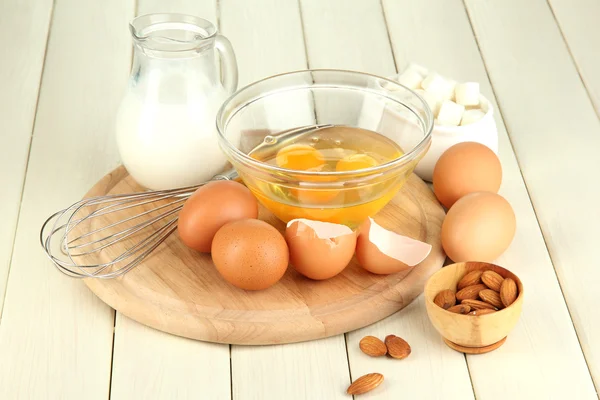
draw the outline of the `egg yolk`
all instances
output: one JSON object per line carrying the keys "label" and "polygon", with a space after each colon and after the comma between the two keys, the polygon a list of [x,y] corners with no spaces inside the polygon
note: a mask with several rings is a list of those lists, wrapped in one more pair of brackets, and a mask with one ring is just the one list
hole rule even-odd
{"label": "egg yolk", "polygon": [[[277,153],[276,160],[277,165],[283,168],[295,170],[310,171],[319,170],[323,168],[326,162],[323,154],[318,150],[308,145],[298,144],[294,144],[283,148]],[[310,189],[304,189],[298,188],[290,191],[300,203],[307,204],[319,204],[326,203],[334,199],[340,193],[336,190]],[[302,177],[303,180],[310,182],[325,182],[335,180],[331,177],[321,176],[313,176],[309,177]]]}
{"label": "egg yolk", "polygon": [[377,161],[373,158],[368,155],[364,154],[354,154],[347,156],[337,162],[336,167],[336,171],[340,172],[343,171],[353,171],[373,167],[378,165]]}
{"label": "egg yolk", "polygon": [[276,162],[279,167],[287,169],[305,171],[317,169],[321,167],[325,164],[325,159],[321,152],[309,145],[295,144],[283,148],[276,154]]}

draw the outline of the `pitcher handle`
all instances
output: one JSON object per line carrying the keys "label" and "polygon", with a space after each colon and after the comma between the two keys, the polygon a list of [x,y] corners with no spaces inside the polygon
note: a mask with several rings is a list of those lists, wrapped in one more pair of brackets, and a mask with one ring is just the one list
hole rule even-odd
{"label": "pitcher handle", "polygon": [[236,57],[232,46],[229,40],[225,36],[218,34],[215,39],[215,46],[221,57],[223,68],[223,74],[222,83],[225,89],[231,94],[237,89],[238,79],[238,73]]}

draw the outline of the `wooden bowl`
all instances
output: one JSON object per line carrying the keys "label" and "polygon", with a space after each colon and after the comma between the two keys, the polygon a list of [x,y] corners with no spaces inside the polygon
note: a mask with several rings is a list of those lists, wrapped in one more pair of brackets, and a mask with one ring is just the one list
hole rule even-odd
{"label": "wooden bowl", "polygon": [[[501,346],[509,332],[514,328],[521,314],[524,290],[521,280],[511,272],[499,266],[490,263],[480,262],[462,262],[449,265],[436,272],[427,282],[424,291],[427,312],[430,320],[436,329],[444,338],[446,343],[455,350],[476,354],[493,350]],[[449,289],[456,291],[459,280],[467,273],[474,270],[493,270],[505,278],[511,278],[516,282],[518,289],[518,297],[510,306],[493,313],[478,316],[453,313],[441,308],[432,301],[441,290]]]}

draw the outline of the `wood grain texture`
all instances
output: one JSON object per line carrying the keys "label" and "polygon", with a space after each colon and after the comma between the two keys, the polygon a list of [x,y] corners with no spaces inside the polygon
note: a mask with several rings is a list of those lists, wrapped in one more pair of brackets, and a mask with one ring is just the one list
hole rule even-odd
{"label": "wood grain texture", "polygon": [[[381,372],[385,377],[385,382],[373,393],[359,396],[363,398],[392,399],[403,398],[434,399],[453,393],[458,399],[474,398],[464,357],[448,348],[439,340],[439,336],[427,318],[422,297],[399,312],[377,323],[346,335],[350,368],[353,380],[370,372]],[[388,76],[396,72],[382,10],[377,2],[367,1],[356,1],[350,6],[344,1],[331,1],[303,0],[301,4],[310,66],[314,68],[332,67],[358,70]],[[358,343],[363,337],[371,334],[383,339],[389,334],[395,334],[404,338],[411,344],[414,354],[401,361],[368,357],[360,351]]]}
{"label": "wood grain texture", "polygon": [[[346,379],[345,385],[349,384],[347,360],[344,353],[334,350],[345,347],[344,337],[340,335],[324,340],[281,346],[268,346],[257,348],[250,348],[235,346],[231,347],[233,386],[233,398],[237,400],[254,399],[274,400],[304,398],[319,399],[323,390],[318,383],[323,381],[336,382],[340,379]],[[237,56],[240,73],[240,87],[268,75],[307,68],[300,12],[298,2],[294,0],[263,0],[259,2],[242,2],[235,0],[220,0],[220,13],[221,30],[232,42]],[[293,387],[285,383],[295,378],[303,381],[302,398],[295,392]],[[304,357],[308,351],[318,354],[319,363],[312,363]],[[272,361],[275,357],[286,361],[275,365]],[[256,370],[269,372],[266,374],[254,374]],[[303,375],[299,377],[296,371],[302,371]]]}
{"label": "wood grain texture", "polygon": [[41,251],[38,239],[40,225],[50,213],[81,197],[89,187],[117,163],[116,150],[112,135],[112,118],[126,80],[130,56],[127,23],[133,13],[133,2],[124,1],[86,2],[66,0],[57,2],[54,12],[27,175],[0,333],[0,399],[30,398],[107,399],[109,392],[114,312],[101,302],[80,282],[68,278],[57,272]]}
{"label": "wood grain texture", "polygon": [[[117,312],[115,328],[113,364],[111,388],[111,399],[117,400],[152,399],[174,398],[179,399],[230,399],[231,392],[229,346],[195,341],[178,337],[146,327],[128,318]],[[187,0],[172,1],[154,0],[139,0],[137,15],[162,12],[186,13],[199,16],[212,22],[217,23],[216,1],[212,0],[205,1]]]}
{"label": "wood grain texture", "polygon": [[[87,286],[109,305],[132,319],[160,330],[181,336],[213,342],[243,344],[268,344],[298,342],[336,335],[371,324],[404,307],[421,293],[426,280],[442,266],[445,256],[441,248],[440,233],[444,212],[431,191],[418,177],[413,174],[397,196],[373,218],[384,228],[430,243],[433,247],[427,259],[411,270],[389,275],[374,275],[362,269],[354,259],[340,275],[325,281],[315,281],[304,278],[291,267],[277,284],[268,289],[254,292],[237,289],[225,281],[216,270],[209,254],[199,253],[186,247],[175,233],[168,237],[153,254],[134,269],[119,279],[85,279]],[[89,191],[88,196],[141,192],[142,188],[121,167],[108,175]],[[101,262],[108,262],[135,244],[135,238],[126,240],[103,250]],[[261,206],[258,217],[268,222],[283,233],[286,225]],[[108,215],[95,219],[99,225],[92,225],[91,230],[117,222]],[[135,215],[136,209],[130,209],[116,217],[120,219]],[[143,207],[150,211],[151,204]],[[121,223],[120,228],[129,226]]]}
{"label": "wood grain texture", "polygon": [[[424,297],[420,296],[403,310],[375,324],[347,334],[348,352],[352,378],[355,379],[367,373],[378,372],[384,374],[385,382],[371,398],[393,400],[400,398],[415,399],[438,399],[443,398],[474,399],[473,392],[464,356],[450,349],[441,341],[440,336],[428,319],[425,309]],[[404,360],[395,360],[387,357],[375,358],[366,355],[359,349],[359,342],[364,336],[373,335],[383,340],[389,334],[396,335],[406,340],[412,348],[412,354]],[[369,398],[369,394],[363,397]]]}
{"label": "wood grain texture", "polygon": [[303,69],[307,67],[299,12],[297,2],[292,0],[262,0],[258,2],[242,2],[235,0],[220,0],[220,30],[231,42],[236,53],[239,71],[239,88],[260,79],[280,73]]}
{"label": "wood grain texture", "polygon": [[3,185],[2,198],[0,202],[0,218],[3,222],[0,226],[0,316],[1,316],[9,267],[14,241],[18,214],[26,168],[42,72],[53,1],[25,1],[11,0],[0,2],[0,59],[4,61],[0,63],[0,125],[0,181]]}
{"label": "wood grain texture", "polygon": [[469,347],[461,346],[448,340],[444,338],[444,342],[451,348],[456,351],[461,353],[468,354],[476,355],[488,353],[497,349],[505,343],[507,339],[505,336],[504,338],[495,343],[487,346],[481,347]]}
{"label": "wood grain texture", "polygon": [[[518,277],[510,271],[506,269],[493,264],[481,262],[462,262],[446,266],[435,274],[427,281],[424,292],[427,312],[430,321],[444,338],[460,346],[475,348],[485,348],[498,343],[509,335],[517,322],[521,314],[525,292],[522,283]],[[504,278],[510,278],[517,284],[518,295],[515,301],[507,307],[490,314],[480,316],[464,315],[447,311],[433,302],[436,295],[443,290],[451,290],[456,292],[458,282],[468,273],[475,270],[484,271],[492,270]]]}
{"label": "wood grain texture", "polygon": [[[503,122],[501,112],[495,114],[499,137],[499,152],[503,170],[503,181],[500,192],[511,204],[517,217],[517,233],[510,247],[495,263],[509,269],[521,277],[528,290],[521,319],[504,345],[499,349],[484,356],[467,357],[472,381],[477,397],[488,399],[570,397],[575,389],[581,398],[588,398],[592,388],[586,366],[561,293],[546,247]],[[498,111],[506,112],[505,106],[498,109],[464,6],[461,1],[427,0],[415,0],[383,1],[397,64],[402,67],[412,60],[453,79],[480,82],[482,92]],[[508,52],[517,44],[505,45],[502,38],[514,30],[503,22],[494,45],[509,51],[502,56],[505,61],[501,67],[516,71],[521,69],[523,57],[516,58]],[[487,19],[476,32],[479,39],[489,31]],[[522,112],[530,115],[532,101],[528,99],[520,105]],[[565,379],[576,381],[577,385],[565,387],[561,382]],[[526,151],[533,153],[547,151],[531,145]],[[515,42],[530,35],[523,32],[514,35]],[[528,135],[535,131],[542,132],[537,126],[528,131],[523,131],[518,135]],[[492,2],[473,2],[485,8]],[[533,27],[529,22],[522,21],[523,29]],[[524,3],[513,2],[511,6],[521,8]],[[551,113],[542,112],[538,114],[550,117]],[[531,21],[537,20],[539,16],[531,15]],[[496,20],[493,11],[488,18]],[[560,363],[550,362],[554,359],[561,359]],[[552,63],[535,72],[549,68]],[[511,82],[506,81],[501,83],[510,86]],[[500,88],[495,85],[498,95]],[[416,40],[407,40],[410,36]]]}
{"label": "wood grain texture", "polygon": [[112,374],[111,399],[135,400],[168,399],[207,399],[222,400],[231,398],[230,372],[229,346],[196,341],[164,333],[145,326],[117,313],[115,333],[114,356]]}
{"label": "wood grain texture", "polygon": [[[517,396],[596,398],[595,392],[576,336],[569,324],[569,318],[561,297],[564,293],[592,374],[597,375],[600,346],[592,340],[600,334],[600,321],[589,305],[598,301],[598,293],[588,282],[598,278],[598,270],[591,261],[595,255],[596,238],[600,236],[600,226],[589,221],[600,221],[597,205],[600,193],[594,185],[590,185],[600,167],[596,149],[600,147],[600,125],[546,2],[537,0],[526,2],[493,0],[485,2],[467,1],[469,15],[505,120],[509,129],[511,140],[557,274],[561,282],[562,293],[556,284],[550,261],[539,249],[544,245],[539,238],[538,227],[523,227],[530,224],[517,213],[518,232],[528,236],[517,236],[511,248],[520,249],[514,253],[509,252],[497,262],[518,274],[530,291],[524,306],[522,321],[502,348],[483,358],[474,357],[470,361],[476,389],[502,390],[506,386],[493,383],[498,379],[478,372],[485,368],[487,359],[518,351],[521,357],[518,372],[505,356],[493,365],[504,381],[520,382],[510,389]],[[578,382],[567,388],[559,382],[567,377]],[[520,324],[526,329],[517,343],[516,339]],[[561,359],[560,365],[551,363],[551,359]],[[527,353],[533,354],[531,358],[523,356]],[[525,382],[525,371],[530,375]],[[553,332],[551,340],[547,332]]]}
{"label": "wood grain texture", "polygon": [[233,399],[242,399],[315,399],[340,400],[348,398],[345,391],[349,383],[349,374],[343,335],[339,335],[334,337],[308,342],[269,346],[260,348],[248,346],[233,346],[232,361]]}
{"label": "wood grain texture", "polygon": [[600,47],[600,27],[597,22],[600,14],[600,2],[593,0],[547,0],[561,29],[566,44],[575,63],[589,95],[595,107],[596,113],[600,116],[600,73],[600,59],[596,50]]}
{"label": "wood grain texture", "polygon": [[214,24],[217,24],[217,0],[142,0],[138,0],[137,15],[141,15],[153,13],[179,13],[193,15],[210,21]]}
{"label": "wood grain texture", "polygon": [[383,76],[390,76],[396,72],[383,14],[381,8],[378,3],[370,0],[361,0],[353,1],[350,7],[346,1],[340,0],[324,1],[314,0],[300,0],[301,5],[309,68],[318,68],[351,69]]}

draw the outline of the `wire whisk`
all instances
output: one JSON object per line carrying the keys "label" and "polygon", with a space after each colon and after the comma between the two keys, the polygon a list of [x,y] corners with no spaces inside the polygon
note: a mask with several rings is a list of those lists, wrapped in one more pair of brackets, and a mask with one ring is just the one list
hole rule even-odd
{"label": "wire whisk", "polygon": [[[69,207],[53,214],[43,223],[40,233],[40,243],[53,264],[62,272],[72,277],[83,278],[114,278],[125,274],[137,266],[176,230],[179,213],[185,202],[201,185],[183,188],[101,196],[84,199],[73,204]],[[255,154],[259,151],[274,151],[304,135],[333,125],[312,125],[286,131],[276,136],[267,136],[249,154]],[[209,181],[237,179],[238,175],[234,169],[214,177]]]}

